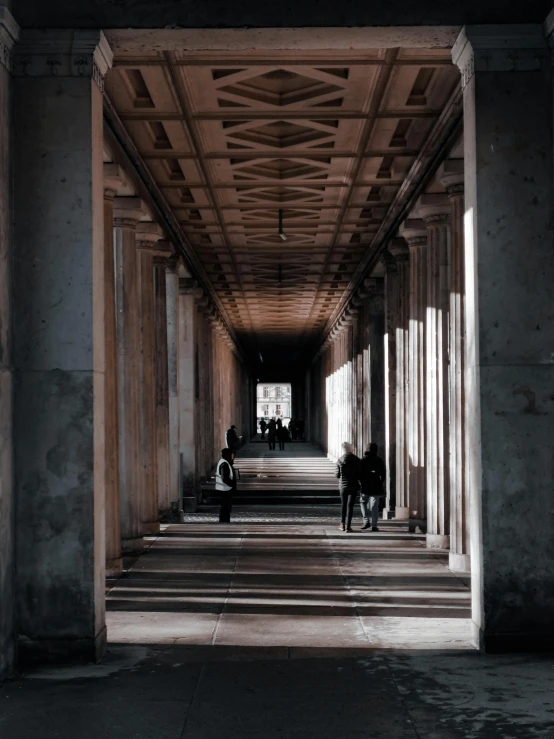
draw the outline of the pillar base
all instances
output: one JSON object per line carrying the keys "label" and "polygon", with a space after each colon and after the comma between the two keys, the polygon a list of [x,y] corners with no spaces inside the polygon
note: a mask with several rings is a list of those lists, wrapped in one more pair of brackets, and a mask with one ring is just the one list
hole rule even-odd
{"label": "pillar base", "polygon": [[432,534],[426,533],[426,548],[434,550],[448,550],[450,547],[450,535],[444,535]]}
{"label": "pillar base", "polygon": [[5,679],[9,678],[13,675],[16,657],[15,652],[15,643],[14,639],[10,634],[10,637],[2,643],[0,643],[0,682]]}
{"label": "pillar base", "polygon": [[125,555],[141,554],[144,550],[144,541],[142,536],[138,538],[128,539],[122,539],[122,554]]}
{"label": "pillar base", "polygon": [[32,638],[20,636],[18,642],[18,654],[19,662],[23,664],[66,663],[78,662],[83,663],[100,661],[105,652],[107,641],[107,631],[105,626],[95,637],[86,638],[66,638],[52,639]]}
{"label": "pillar base", "polygon": [[119,577],[122,573],[122,558],[120,557],[110,560],[106,560],[106,565],[105,574],[106,578],[112,578]]}
{"label": "pillar base", "polygon": [[149,536],[156,535],[160,533],[160,524],[158,520],[151,522],[143,522],[143,536]]}
{"label": "pillar base", "polygon": [[408,520],[408,528],[410,533],[427,534],[427,523],[426,519],[421,519],[411,516],[410,516]]}
{"label": "pillar base", "polygon": [[470,560],[470,554],[459,554],[450,552],[449,557],[449,568],[451,571],[463,574],[470,574],[471,569]]}
{"label": "pillar base", "polygon": [[409,509],[408,507],[404,507],[396,506],[395,509],[395,513],[394,518],[397,520],[408,520],[410,516],[409,515]]}

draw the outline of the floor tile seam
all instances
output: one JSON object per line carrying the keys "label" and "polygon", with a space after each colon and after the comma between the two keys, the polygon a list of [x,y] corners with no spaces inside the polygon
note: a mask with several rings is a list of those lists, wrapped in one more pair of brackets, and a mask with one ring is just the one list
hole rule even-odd
{"label": "floor tile seam", "polygon": [[393,669],[390,663],[390,655],[384,652],[383,656],[383,660],[391,678],[393,684],[395,688],[400,702],[404,710],[413,731],[414,739],[425,739],[418,731],[408,706],[400,689]]}
{"label": "floor tile seam", "polygon": [[185,739],[187,728],[196,699],[207,668],[207,663],[203,663],[199,671],[195,687],[192,694],[186,709],[186,711],[182,728],[179,734],[179,739]]}
{"label": "floor tile seam", "polygon": [[211,645],[215,646],[217,635],[223,615],[224,615],[230,596],[234,577],[237,569],[244,538],[241,534],[238,548],[236,553],[232,571],[230,573],[229,581],[227,588],[226,594],[223,600],[222,606],[217,618],[212,635],[211,641]]}

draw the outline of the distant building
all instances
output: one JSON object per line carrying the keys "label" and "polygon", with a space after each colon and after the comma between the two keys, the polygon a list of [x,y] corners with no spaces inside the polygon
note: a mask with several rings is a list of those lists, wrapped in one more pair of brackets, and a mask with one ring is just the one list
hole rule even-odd
{"label": "distant building", "polygon": [[257,387],[257,415],[258,419],[265,418],[280,418],[287,421],[290,419],[291,407],[291,385],[288,383],[281,383],[277,384],[269,383],[259,383]]}

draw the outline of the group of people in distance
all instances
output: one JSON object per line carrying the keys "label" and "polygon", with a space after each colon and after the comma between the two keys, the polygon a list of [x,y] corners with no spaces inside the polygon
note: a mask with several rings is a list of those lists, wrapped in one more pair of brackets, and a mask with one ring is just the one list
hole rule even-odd
{"label": "group of people in distance", "polygon": [[304,421],[298,420],[290,419],[288,426],[284,425],[281,418],[271,418],[268,423],[263,417],[259,423],[262,441],[264,440],[266,431],[268,435],[267,438],[270,450],[275,450],[277,441],[279,445],[279,450],[283,451],[287,442],[291,440],[303,440],[304,428]]}
{"label": "group of people in distance", "polygon": [[351,527],[355,500],[360,493],[360,506],[364,523],[362,529],[370,529],[375,532],[379,531],[377,525],[378,521],[380,500],[384,495],[384,485],[386,472],[384,461],[377,455],[378,445],[374,443],[369,444],[362,460],[353,453],[353,447],[351,443],[345,441],[342,445],[343,455],[338,459],[336,476],[339,480],[339,488],[341,500],[341,522],[339,529],[346,532],[353,532]]}

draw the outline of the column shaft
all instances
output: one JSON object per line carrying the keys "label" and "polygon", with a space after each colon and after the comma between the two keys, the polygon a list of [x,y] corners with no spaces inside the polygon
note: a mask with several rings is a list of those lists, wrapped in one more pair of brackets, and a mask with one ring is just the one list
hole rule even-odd
{"label": "column shaft", "polygon": [[450,281],[449,271],[450,265],[450,206],[446,195],[423,195],[420,199],[419,213],[426,223],[428,236],[427,257],[427,302],[425,327],[426,335],[426,463],[427,529],[426,543],[430,549],[448,549],[450,544],[449,438],[449,387],[448,382],[449,364],[448,360]]}
{"label": "column shaft", "polygon": [[[105,576],[105,362],[102,129],[101,64],[106,71],[111,54],[100,31],[28,32],[24,34],[15,65],[14,94],[15,221],[14,306],[16,387],[15,396],[15,462],[17,530],[18,625],[21,651],[33,658],[77,656],[93,660],[101,656],[106,640],[104,606]],[[51,58],[58,59],[58,76],[52,76]],[[67,49],[79,49],[79,67]]]}
{"label": "column shaft", "polygon": [[396,334],[399,321],[398,308],[398,274],[395,261],[391,253],[386,252],[382,259],[385,269],[385,286],[384,290],[385,302],[385,347],[384,351],[385,369],[385,461],[387,474],[386,479],[386,509],[391,517],[395,515],[396,501],[397,473],[396,453],[397,417],[397,353]]}
{"label": "column shaft", "polygon": [[195,306],[194,287],[188,285],[193,281],[180,279],[179,284],[179,341],[178,345],[179,359],[178,363],[179,375],[179,437],[181,496],[195,497],[196,475],[195,384],[195,322],[196,307]]}
{"label": "column shaft", "polygon": [[166,260],[162,263],[156,263],[154,275],[155,309],[155,378],[156,388],[155,395],[156,417],[157,475],[158,497],[158,511],[160,516],[166,515],[170,509],[170,472],[169,395],[168,357],[167,303],[166,296]]}
{"label": "column shaft", "polygon": [[177,266],[176,262],[172,262],[166,269],[166,296],[167,320],[168,370],[169,436],[169,488],[170,502],[176,502],[181,500],[180,481],[179,409],[179,397],[178,354],[179,332],[178,324],[179,318],[178,308],[179,304],[179,296]]}
{"label": "column shaft", "polygon": [[136,249],[136,228],[141,212],[141,205],[137,198],[117,198],[114,223],[115,228],[116,298],[117,322],[119,413],[119,455],[122,553],[141,552],[143,548],[143,516],[140,479],[142,465],[140,457],[140,409],[141,405],[140,390],[140,291]]}
{"label": "column shaft", "polygon": [[143,534],[148,535],[159,533],[157,477],[155,406],[155,370],[154,347],[155,343],[154,324],[155,319],[154,296],[154,279],[153,256],[146,241],[147,248],[142,248],[143,242],[139,242],[137,256],[139,277],[140,333],[141,340],[140,363],[140,433],[139,437],[140,449],[141,473],[139,480],[139,486],[141,490]]}
{"label": "column shaft", "polygon": [[553,297],[554,265],[552,206],[553,199],[552,80],[550,56],[541,25],[469,27],[463,30],[453,49],[453,57],[461,69],[464,88],[465,225],[466,325],[466,366],[465,409],[468,439],[466,464],[469,468],[472,596],[472,615],[477,643],[488,651],[552,649],[554,641],[551,625],[554,618],[554,498],[552,494],[554,421],[552,404],[554,327]]}
{"label": "column shaft", "polygon": [[114,232],[113,220],[114,190],[107,188],[104,192],[104,298],[105,332],[105,453],[106,477],[106,577],[115,577],[122,572],[119,479],[119,440],[117,347],[115,297]]}

